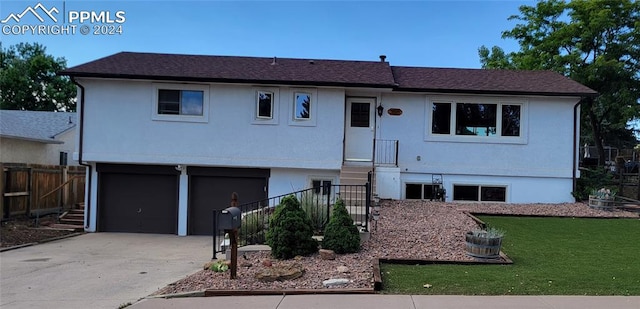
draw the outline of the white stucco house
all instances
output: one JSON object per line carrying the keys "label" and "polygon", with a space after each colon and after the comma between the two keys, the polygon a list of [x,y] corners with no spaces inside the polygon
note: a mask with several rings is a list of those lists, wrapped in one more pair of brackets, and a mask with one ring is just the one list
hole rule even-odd
{"label": "white stucco house", "polygon": [[428,199],[435,188],[446,188],[448,202],[464,201],[520,203],[542,202],[553,203],[573,201],[571,192],[577,174],[579,106],[581,98],[598,95],[595,91],[554,72],[432,68],[391,66],[382,55],[380,61],[356,61],[185,55],[123,52],[64,70],[79,87],[78,110],[79,114],[78,145],[74,158],[88,165],[86,231],[128,231],[187,234],[205,234],[210,231],[210,209],[227,207],[231,190],[238,192],[242,203],[287,193],[324,182],[341,183],[348,181],[344,171],[355,166],[374,171],[376,182],[374,193],[383,198],[404,199]]}
{"label": "white stucco house", "polygon": [[76,113],[64,112],[31,111],[11,110],[0,110],[0,162],[5,163],[37,164],[46,165],[78,165],[70,158],[76,148]]}

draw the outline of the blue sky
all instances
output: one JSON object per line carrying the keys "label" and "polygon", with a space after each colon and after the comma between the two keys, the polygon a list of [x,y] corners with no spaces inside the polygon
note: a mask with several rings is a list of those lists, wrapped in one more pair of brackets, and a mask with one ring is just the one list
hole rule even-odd
{"label": "blue sky", "polygon": [[[43,34],[39,35],[2,33],[2,48],[21,42],[37,42],[47,46],[47,52],[55,56],[66,57],[69,67],[123,51],[274,57],[286,57],[310,59],[341,59],[378,61],[378,55],[385,54],[391,65],[470,68],[480,68],[477,52],[478,47],[498,45],[509,51],[519,49],[515,41],[502,39],[501,32],[513,28],[516,22],[506,20],[511,15],[517,14],[519,5],[535,5],[532,1],[319,1],[232,1],[39,1],[47,9],[58,8],[58,25],[93,26],[112,25],[121,26],[122,34],[110,35],[80,34]],[[113,20],[117,11],[123,11],[126,19],[123,23],[65,23],[60,20],[68,17],[69,11],[108,12]],[[22,12],[28,7],[38,5],[38,1],[1,1],[0,6],[0,20]],[[17,26],[43,24],[28,13],[18,22],[11,20],[1,26]],[[44,24],[51,25],[53,21],[47,20]]]}

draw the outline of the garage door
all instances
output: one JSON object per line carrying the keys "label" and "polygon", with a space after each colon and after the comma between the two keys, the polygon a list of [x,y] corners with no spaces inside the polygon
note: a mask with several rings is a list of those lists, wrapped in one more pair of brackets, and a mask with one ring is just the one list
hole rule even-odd
{"label": "garage door", "polygon": [[238,200],[240,204],[251,202],[267,198],[267,186],[269,174],[269,170],[263,169],[206,168],[191,167],[187,170],[190,176],[189,187],[189,215],[188,220],[189,234],[196,235],[212,235],[212,230],[213,210],[219,210],[229,207],[232,193],[235,192],[238,194]]}
{"label": "garage door", "polygon": [[111,165],[99,164],[97,168],[99,185],[98,200],[98,231],[115,232],[155,233],[172,234],[177,233],[178,193],[178,173],[173,166],[147,166],[125,165]]}

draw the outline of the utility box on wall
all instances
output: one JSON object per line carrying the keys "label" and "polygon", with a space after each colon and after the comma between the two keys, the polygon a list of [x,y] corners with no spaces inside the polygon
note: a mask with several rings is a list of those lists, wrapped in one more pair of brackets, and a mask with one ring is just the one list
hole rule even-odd
{"label": "utility box on wall", "polygon": [[221,212],[218,218],[218,230],[229,230],[239,228],[241,225],[241,212],[239,208],[235,207],[230,207],[221,211]]}

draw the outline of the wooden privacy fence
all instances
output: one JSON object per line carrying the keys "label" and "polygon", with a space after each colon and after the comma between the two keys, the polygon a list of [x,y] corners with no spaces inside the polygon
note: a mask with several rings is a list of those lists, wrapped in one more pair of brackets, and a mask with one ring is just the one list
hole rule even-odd
{"label": "wooden privacy fence", "polygon": [[2,213],[2,219],[22,215],[35,216],[50,213],[60,212],[71,207],[76,204],[84,202],[85,182],[85,167],[79,166],[66,166],[4,163],[0,163],[2,174],[0,178],[0,189],[1,193],[0,206]]}

